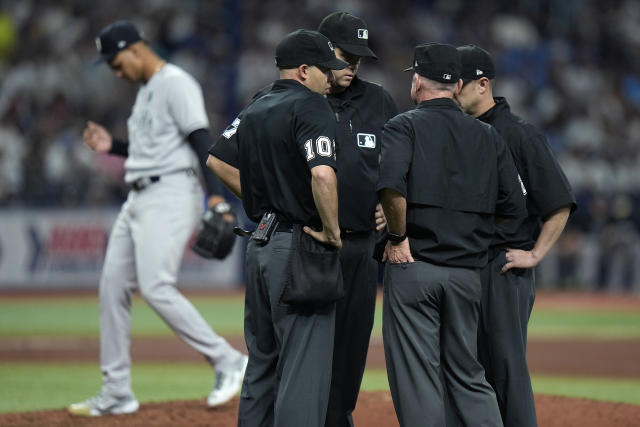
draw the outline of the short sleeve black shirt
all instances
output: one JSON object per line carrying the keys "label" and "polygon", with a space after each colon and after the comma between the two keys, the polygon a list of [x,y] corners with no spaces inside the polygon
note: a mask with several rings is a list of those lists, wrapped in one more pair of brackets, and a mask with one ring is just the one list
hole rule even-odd
{"label": "short sleeve black shirt", "polygon": [[272,210],[292,222],[319,225],[320,221],[311,190],[311,168],[325,164],[335,169],[335,120],[325,97],[313,92],[296,80],[277,80],[269,91],[246,108],[244,116],[237,127],[238,165],[241,180],[243,205],[249,218],[257,222],[266,210]]}
{"label": "short sleeve black shirt", "polygon": [[441,265],[461,267],[483,267],[487,261],[487,253],[494,231],[494,215],[509,217],[526,216],[525,201],[512,158],[504,142],[495,129],[463,113],[451,99],[439,98],[422,102],[414,109],[396,116],[385,125],[378,189],[393,189],[405,197],[407,201],[407,234],[410,238],[411,252],[415,258]]}
{"label": "short sleeve black shirt", "polygon": [[559,208],[569,206],[572,212],[576,207],[576,202],[569,183],[557,161],[544,135],[533,126],[511,112],[509,105],[503,97],[495,98],[496,105],[482,115],[478,119],[493,126],[501,134],[511,153],[527,194],[526,197],[528,216],[523,218],[507,219],[496,224],[496,233],[492,246],[497,247],[508,247],[528,250],[532,249],[539,234],[542,221]]}
{"label": "short sleeve black shirt", "polygon": [[273,84],[270,84],[258,91],[253,97],[250,102],[221,134],[208,150],[210,154],[230,165],[238,169],[238,148],[236,135],[238,127],[246,112],[247,108],[253,104],[258,99],[267,93],[272,89]]}

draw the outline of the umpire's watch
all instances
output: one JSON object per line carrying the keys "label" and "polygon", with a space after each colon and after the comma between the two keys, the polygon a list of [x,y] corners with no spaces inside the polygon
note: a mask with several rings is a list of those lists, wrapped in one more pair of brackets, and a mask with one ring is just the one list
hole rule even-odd
{"label": "umpire's watch", "polygon": [[389,232],[387,234],[388,241],[389,240],[393,246],[397,245],[404,241],[407,237],[406,231],[404,234],[400,235]]}
{"label": "umpire's watch", "polygon": [[223,201],[218,203],[213,207],[213,211],[219,214],[231,213],[231,207],[229,203],[225,201]]}

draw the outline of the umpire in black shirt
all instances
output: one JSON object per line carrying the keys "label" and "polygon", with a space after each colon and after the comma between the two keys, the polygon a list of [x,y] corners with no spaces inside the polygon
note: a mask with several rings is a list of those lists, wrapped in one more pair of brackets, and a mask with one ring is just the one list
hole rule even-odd
{"label": "umpire in black shirt", "polygon": [[463,87],[455,98],[464,111],[493,126],[502,136],[512,155],[525,189],[528,216],[501,220],[496,225],[496,232],[492,240],[488,264],[482,271],[482,291],[481,312],[478,333],[478,347],[479,359],[486,371],[486,378],[495,390],[504,424],[509,427],[529,427],[537,425],[534,400],[526,358],[527,328],[535,297],[534,267],[540,262],[561,234],[569,216],[576,206],[570,186],[555,158],[544,135],[533,126],[512,113],[505,98],[494,98],[492,92],[495,75],[494,64],[489,54],[478,46],[468,45],[457,48],[461,56]]}
{"label": "umpire in black shirt", "polygon": [[417,107],[390,120],[385,126],[378,188],[390,232],[385,254],[388,261],[384,281],[383,336],[388,375],[393,401],[401,426],[445,426],[444,393],[448,390],[455,411],[466,426],[502,426],[494,392],[484,378],[484,370],[477,360],[476,338],[481,289],[480,270],[486,263],[489,244],[494,231],[494,215],[525,216],[525,202],[512,159],[502,139],[494,129],[461,112],[452,98],[461,88],[459,54],[454,46],[433,43],[417,46],[414,53],[413,74],[411,96]]}
{"label": "umpire in black shirt", "polygon": [[[242,390],[239,408],[239,426],[320,427],[324,425],[330,386],[334,330],[335,303],[326,304],[320,308],[302,307],[285,304],[280,300],[288,275],[288,264],[292,251],[292,224],[306,224],[305,231],[319,241],[339,248],[341,244],[338,216],[337,182],[335,172],[335,119],[324,96],[332,78],[331,69],[342,69],[348,64],[336,58],[330,40],[315,31],[299,30],[286,36],[276,48],[276,63],[280,71],[280,77],[267,92],[248,107],[241,122],[233,129],[237,134],[237,153],[236,164],[226,164],[226,146],[213,145],[208,163],[230,189],[242,198],[244,209],[251,220],[261,223],[248,244],[246,261],[247,279],[245,310],[245,339],[249,353],[249,361]],[[266,244],[258,242],[255,238],[269,212],[276,214],[280,223]]]}
{"label": "umpire in black shirt", "polygon": [[362,58],[378,58],[368,46],[369,31],[364,20],[345,12],[336,12],[324,17],[317,30],[332,41],[337,57],[349,63],[348,67],[333,72],[334,76],[327,99],[334,113],[337,124],[336,138],[338,170],[339,218],[343,246],[340,253],[346,295],[336,304],[336,326],[331,391],[325,427],[353,427],[352,413],[355,407],[365,367],[369,341],[374,319],[377,285],[378,264],[372,257],[376,234],[376,222],[374,215],[378,206],[378,228],[385,226],[376,191],[383,124],[398,113],[395,104],[388,92],[380,85],[360,79],[357,75]]}

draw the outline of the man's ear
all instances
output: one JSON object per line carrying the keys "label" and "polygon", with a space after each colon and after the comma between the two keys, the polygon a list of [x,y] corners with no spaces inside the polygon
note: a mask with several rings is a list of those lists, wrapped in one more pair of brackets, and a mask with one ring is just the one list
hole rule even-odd
{"label": "man's ear", "polygon": [[297,67],[299,77],[303,80],[305,80],[308,78],[309,74],[309,67],[307,64],[303,64]]}
{"label": "man's ear", "polygon": [[462,79],[458,79],[455,90],[454,91],[454,95],[457,95],[461,90],[463,85],[463,81]]}
{"label": "man's ear", "polygon": [[478,82],[478,89],[481,95],[485,93],[489,90],[491,89],[491,83],[489,79],[485,77],[482,77]]}

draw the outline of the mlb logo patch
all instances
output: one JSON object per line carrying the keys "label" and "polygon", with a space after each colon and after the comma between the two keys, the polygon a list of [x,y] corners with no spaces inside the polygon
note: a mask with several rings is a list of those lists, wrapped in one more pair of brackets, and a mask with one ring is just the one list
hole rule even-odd
{"label": "mlb logo patch", "polygon": [[360,133],[357,134],[357,139],[358,147],[365,148],[375,148],[376,146],[376,135],[372,134]]}
{"label": "mlb logo patch", "polygon": [[239,118],[236,118],[225,130],[222,135],[227,139],[230,139],[236,132],[239,125],[241,121]]}
{"label": "mlb logo patch", "polygon": [[361,39],[368,39],[368,30],[366,29],[358,29],[358,38]]}

